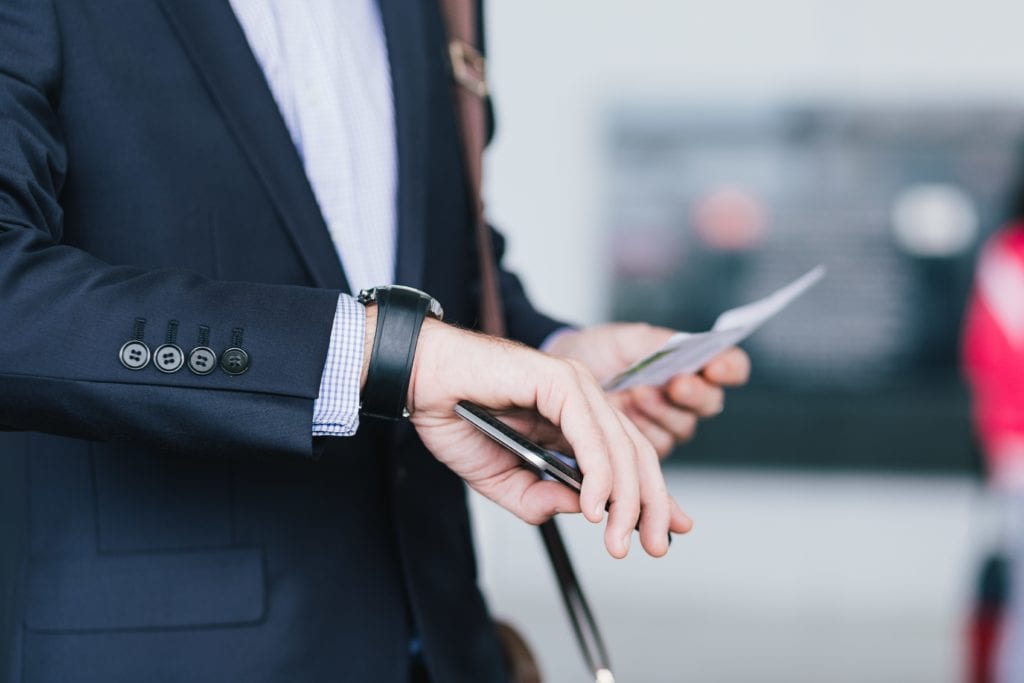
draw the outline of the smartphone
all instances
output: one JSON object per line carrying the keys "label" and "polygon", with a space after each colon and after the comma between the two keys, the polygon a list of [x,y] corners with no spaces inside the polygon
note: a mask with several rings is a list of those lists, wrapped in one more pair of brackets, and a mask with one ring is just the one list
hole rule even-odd
{"label": "smartphone", "polygon": [[583,476],[579,469],[565,462],[559,455],[536,444],[512,429],[484,409],[468,401],[460,401],[455,407],[456,414],[467,421],[490,438],[514,453],[534,469],[551,477],[578,492],[581,490]]}

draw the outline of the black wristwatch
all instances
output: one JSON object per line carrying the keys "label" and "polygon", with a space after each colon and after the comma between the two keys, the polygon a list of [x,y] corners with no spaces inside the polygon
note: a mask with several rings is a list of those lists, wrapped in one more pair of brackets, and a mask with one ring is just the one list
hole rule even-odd
{"label": "black wristwatch", "polygon": [[408,389],[420,328],[427,315],[439,320],[444,319],[441,305],[426,293],[410,287],[394,285],[363,289],[356,299],[365,305],[377,304],[376,332],[369,363],[367,377],[359,410],[363,415],[397,420],[410,417],[406,406]]}

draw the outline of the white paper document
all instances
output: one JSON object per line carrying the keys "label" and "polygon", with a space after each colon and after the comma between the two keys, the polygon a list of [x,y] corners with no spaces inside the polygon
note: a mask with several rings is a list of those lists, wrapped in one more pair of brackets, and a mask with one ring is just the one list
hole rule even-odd
{"label": "white paper document", "polygon": [[658,350],[642,359],[620,374],[604,383],[607,390],[621,390],[643,385],[662,385],[676,374],[696,372],[718,354],[743,340],[819,281],[825,275],[825,268],[819,265],[801,277],[764,298],[749,304],[729,310],[721,314],[710,331],[701,333],[678,333],[672,337]]}

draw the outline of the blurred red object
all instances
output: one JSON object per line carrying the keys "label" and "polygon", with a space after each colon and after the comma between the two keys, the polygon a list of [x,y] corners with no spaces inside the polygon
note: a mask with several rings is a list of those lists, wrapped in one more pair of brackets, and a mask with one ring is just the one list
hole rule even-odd
{"label": "blurred red object", "polygon": [[[986,461],[990,485],[1017,495],[1024,490],[1024,223],[1012,223],[996,234],[983,248],[975,276],[975,284],[965,319],[963,342],[964,372],[972,393],[972,409],[974,424]],[[994,683],[1007,620],[1007,606],[1010,590],[1010,560],[999,552],[986,558],[980,573],[976,600],[968,628],[968,680],[972,683]]]}
{"label": "blurred red object", "polygon": [[713,189],[699,199],[694,209],[693,223],[696,234],[707,246],[722,251],[743,251],[751,249],[761,242],[768,223],[768,212],[763,202],[755,195],[743,189],[732,186],[722,186]]}
{"label": "blurred red object", "polygon": [[965,321],[963,351],[964,371],[972,392],[974,422],[986,459],[992,483],[1001,488],[1019,491],[1024,490],[1024,223],[1014,223],[996,234],[984,248],[977,269],[974,288]]}

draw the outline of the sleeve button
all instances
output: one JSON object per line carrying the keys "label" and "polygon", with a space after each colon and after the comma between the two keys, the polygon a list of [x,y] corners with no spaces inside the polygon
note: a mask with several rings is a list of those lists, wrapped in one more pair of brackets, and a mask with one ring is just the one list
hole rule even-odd
{"label": "sleeve button", "polygon": [[128,370],[141,370],[149,363],[151,355],[150,349],[144,342],[137,340],[130,340],[122,345],[119,354],[120,361]]}
{"label": "sleeve button", "polygon": [[175,344],[169,343],[157,348],[154,353],[154,363],[158,370],[168,374],[176,372],[181,369],[184,364],[184,354],[181,348]]}
{"label": "sleeve button", "polygon": [[189,353],[188,360],[188,367],[194,374],[202,376],[210,374],[216,368],[217,362],[217,357],[215,352],[207,346],[198,346]]}
{"label": "sleeve button", "polygon": [[239,375],[243,373],[248,369],[250,362],[248,353],[242,349],[237,347],[233,347],[224,351],[221,357],[221,367],[227,374],[234,375]]}

